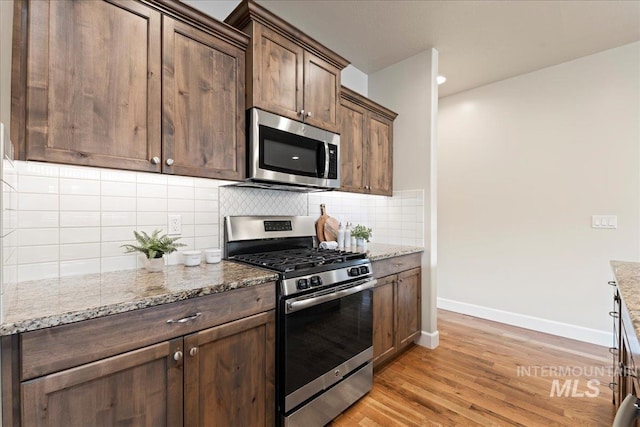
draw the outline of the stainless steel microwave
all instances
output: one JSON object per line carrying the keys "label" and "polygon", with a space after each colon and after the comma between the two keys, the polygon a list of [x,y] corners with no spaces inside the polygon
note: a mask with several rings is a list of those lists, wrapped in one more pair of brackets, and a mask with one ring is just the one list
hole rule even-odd
{"label": "stainless steel microwave", "polygon": [[313,189],[334,189],[340,187],[340,135],[261,110],[253,108],[248,110],[248,156],[247,179],[258,184],[271,184]]}

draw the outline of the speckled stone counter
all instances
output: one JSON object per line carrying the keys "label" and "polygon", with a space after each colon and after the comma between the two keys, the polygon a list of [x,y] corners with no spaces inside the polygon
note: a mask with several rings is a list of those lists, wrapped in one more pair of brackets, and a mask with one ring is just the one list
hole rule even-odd
{"label": "speckled stone counter", "polygon": [[202,264],[196,267],[169,266],[161,273],[149,273],[142,269],[18,283],[14,288],[5,289],[2,299],[3,321],[0,325],[0,335],[7,335],[61,325],[183,300],[245,287],[253,286],[276,280],[277,274],[260,269],[245,266],[231,262],[223,261],[217,264]]}
{"label": "speckled stone counter", "polygon": [[640,262],[611,261],[611,265],[613,270],[620,293],[625,304],[634,329],[637,337],[640,337]]}
{"label": "speckled stone counter", "polygon": [[367,243],[367,256],[371,261],[375,261],[398,256],[407,255],[413,253],[423,252],[424,248],[420,247],[396,245],[392,245],[377,243]]}

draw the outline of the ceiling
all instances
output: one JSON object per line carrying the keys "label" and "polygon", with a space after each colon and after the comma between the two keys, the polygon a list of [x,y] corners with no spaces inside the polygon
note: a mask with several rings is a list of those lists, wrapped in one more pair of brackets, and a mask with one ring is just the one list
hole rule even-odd
{"label": "ceiling", "polygon": [[[439,73],[447,77],[447,82],[439,87],[441,97],[525,73],[640,40],[640,0],[584,0],[511,1],[501,0],[465,1],[415,0],[411,1],[371,0],[258,0],[257,2],[346,58],[357,68],[366,73],[370,74],[432,47],[439,51]],[[219,11],[223,3],[230,11],[238,1],[186,0],[191,4],[206,11],[210,3],[216,3]]]}

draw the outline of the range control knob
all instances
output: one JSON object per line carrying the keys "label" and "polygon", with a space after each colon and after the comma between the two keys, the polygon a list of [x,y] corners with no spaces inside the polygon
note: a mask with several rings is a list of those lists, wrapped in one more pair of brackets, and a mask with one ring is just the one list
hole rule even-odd
{"label": "range control knob", "polygon": [[361,274],[360,271],[361,270],[357,267],[353,267],[348,270],[348,275],[351,276],[357,276]]}
{"label": "range control knob", "polygon": [[321,286],[322,284],[322,279],[318,276],[312,276],[310,279],[310,285],[313,287]]}
{"label": "range control knob", "polygon": [[359,273],[361,274],[365,274],[369,273],[369,267],[367,266],[363,266],[359,267]]}
{"label": "range control knob", "polygon": [[309,284],[308,279],[304,278],[306,279],[298,279],[297,284],[297,289],[300,290],[308,289],[309,288]]}

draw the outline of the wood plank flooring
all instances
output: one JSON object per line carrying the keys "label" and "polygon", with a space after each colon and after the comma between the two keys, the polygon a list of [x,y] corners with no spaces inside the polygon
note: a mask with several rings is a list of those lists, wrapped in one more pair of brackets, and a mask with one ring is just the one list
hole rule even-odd
{"label": "wood plank flooring", "polygon": [[333,422],[332,427],[361,426],[546,426],[611,426],[615,414],[610,388],[612,359],[607,348],[440,310],[438,320],[441,344],[433,351],[416,345],[375,373],[373,390]]}

